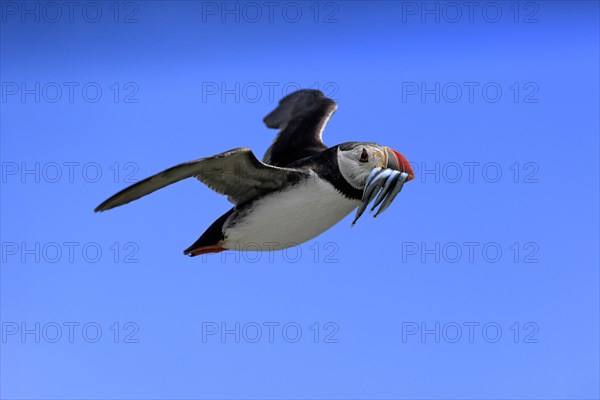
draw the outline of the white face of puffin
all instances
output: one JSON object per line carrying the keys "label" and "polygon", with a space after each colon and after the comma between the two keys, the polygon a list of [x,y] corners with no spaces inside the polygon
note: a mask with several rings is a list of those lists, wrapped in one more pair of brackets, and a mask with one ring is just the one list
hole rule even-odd
{"label": "white face of puffin", "polygon": [[414,173],[408,161],[398,152],[388,147],[370,143],[358,143],[352,144],[348,143],[338,146],[338,164],[340,172],[346,181],[357,189],[363,190],[362,204],[357,209],[353,225],[364,212],[373,199],[374,203],[371,212],[380,204],[382,205],[374,216],[378,215],[387,209],[391,203],[402,189],[403,185],[414,178]]}
{"label": "white face of puffin", "polygon": [[361,190],[365,187],[367,179],[372,170],[376,168],[386,168],[388,161],[388,155],[386,150],[381,146],[366,143],[364,144],[359,144],[351,149],[345,150],[338,149],[338,163],[340,171],[345,180],[352,186]]}

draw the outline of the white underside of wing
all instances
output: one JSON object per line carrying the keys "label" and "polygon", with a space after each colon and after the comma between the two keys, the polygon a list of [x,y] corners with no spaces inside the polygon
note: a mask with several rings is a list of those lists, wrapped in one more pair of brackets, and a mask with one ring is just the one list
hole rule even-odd
{"label": "white underside of wing", "polygon": [[348,199],[339,192],[328,182],[311,173],[310,178],[282,191],[270,194],[254,202],[251,210],[240,217],[229,227],[226,223],[224,247],[234,250],[278,250],[298,245],[319,235],[330,228],[346,216],[359,205],[361,201]]}

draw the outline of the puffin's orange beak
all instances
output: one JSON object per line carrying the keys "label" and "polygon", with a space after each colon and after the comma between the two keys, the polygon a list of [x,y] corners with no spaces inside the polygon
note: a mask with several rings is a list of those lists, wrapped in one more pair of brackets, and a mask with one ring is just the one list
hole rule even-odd
{"label": "puffin's orange beak", "polygon": [[408,175],[407,181],[414,179],[414,173],[408,161],[402,154],[397,151],[386,146],[384,146],[387,153],[387,168],[393,169],[398,171],[407,173]]}

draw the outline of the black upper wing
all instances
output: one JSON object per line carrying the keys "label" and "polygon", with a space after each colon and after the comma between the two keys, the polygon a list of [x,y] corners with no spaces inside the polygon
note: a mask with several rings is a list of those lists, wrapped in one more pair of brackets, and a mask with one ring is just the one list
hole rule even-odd
{"label": "black upper wing", "polygon": [[322,139],[322,132],[325,126],[337,108],[336,102],[326,97],[320,90],[301,90],[290,94],[281,100],[277,108],[263,119],[268,128],[281,129],[263,158],[263,162],[276,166],[284,167],[295,161],[321,152],[327,148]]}
{"label": "black upper wing", "polygon": [[213,190],[221,194],[227,195],[232,203],[239,204],[254,198],[266,192],[279,189],[289,183],[295,182],[304,177],[306,173],[295,169],[274,167],[260,162],[248,148],[238,148],[213,156],[177,165],[143,180],[125,189],[111,197],[98,206],[95,211],[104,211],[130,202],[171,184],[190,177],[195,177]]}

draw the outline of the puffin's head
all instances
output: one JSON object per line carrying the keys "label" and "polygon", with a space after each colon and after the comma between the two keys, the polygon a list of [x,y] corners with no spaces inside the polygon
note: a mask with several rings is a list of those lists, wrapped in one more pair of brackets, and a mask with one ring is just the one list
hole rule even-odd
{"label": "puffin's head", "polygon": [[409,176],[407,181],[411,180],[415,177],[413,171],[409,163],[403,155],[389,147],[367,142],[348,142],[339,145],[337,154],[338,164],[341,173],[344,178],[349,184],[358,189],[363,189],[369,175],[374,168],[388,168],[402,172],[406,172]]}

